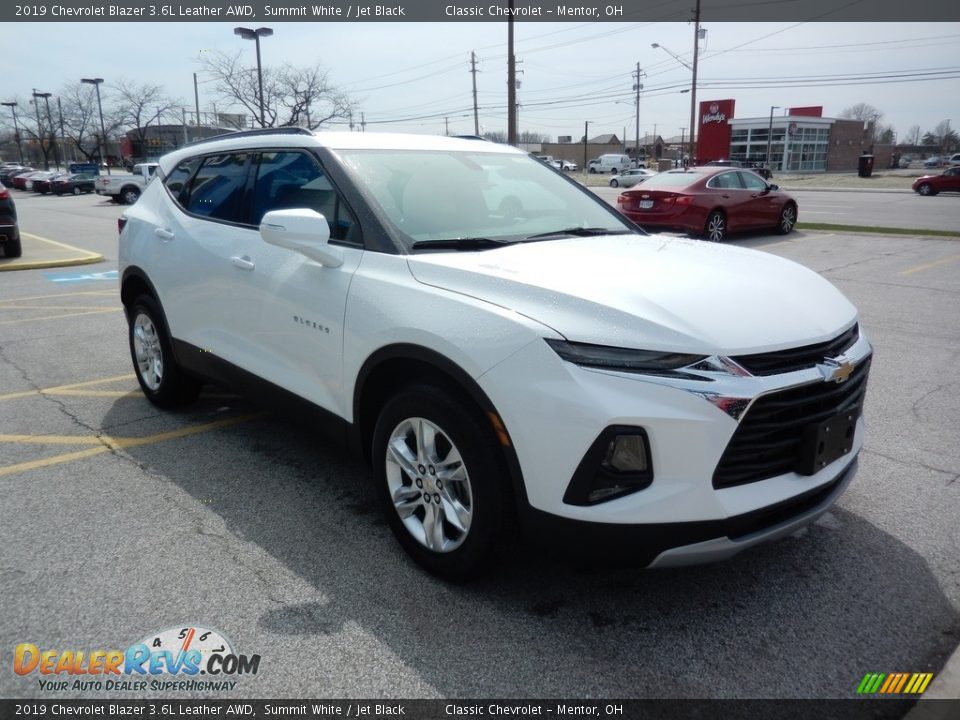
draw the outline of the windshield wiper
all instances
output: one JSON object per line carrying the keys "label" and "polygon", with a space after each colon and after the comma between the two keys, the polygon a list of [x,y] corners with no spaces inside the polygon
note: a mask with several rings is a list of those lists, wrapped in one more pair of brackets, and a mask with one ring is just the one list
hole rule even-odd
{"label": "windshield wiper", "polygon": [[496,239],[484,237],[465,237],[461,238],[435,239],[423,240],[414,242],[411,247],[415,250],[428,248],[433,249],[448,249],[465,250],[488,249],[512,244],[516,241],[503,239]]}
{"label": "windshield wiper", "polygon": [[535,234],[527,237],[526,240],[534,240],[566,235],[583,237],[609,235],[632,234],[630,229],[626,228],[615,230],[606,228],[594,227],[582,227],[578,226],[564,229]]}

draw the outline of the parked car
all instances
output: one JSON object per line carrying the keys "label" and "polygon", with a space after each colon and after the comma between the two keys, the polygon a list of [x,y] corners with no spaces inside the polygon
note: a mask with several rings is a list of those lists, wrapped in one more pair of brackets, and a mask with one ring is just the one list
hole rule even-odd
{"label": "parked car", "polygon": [[563,171],[576,171],[578,168],[577,164],[571,161],[554,159],[549,162],[552,166]]}
{"label": "parked car", "polygon": [[20,257],[22,253],[21,241],[17,218],[15,202],[9,190],[0,183],[0,245],[4,252],[4,256],[8,258]]}
{"label": "parked car", "polygon": [[952,167],[956,166],[960,166],[960,153],[956,153],[951,156],[946,160],[946,164],[950,165]]}
{"label": "parked car", "polygon": [[69,193],[76,195],[95,192],[95,183],[97,176],[86,174],[71,174],[57,179],[52,183],[51,191],[58,195]]}
{"label": "parked car", "polygon": [[589,160],[587,169],[590,174],[609,172],[616,174],[632,167],[632,162],[627,154],[604,154],[595,159]]}
{"label": "parked car", "polygon": [[151,162],[149,163],[140,163],[133,166],[133,173],[129,175],[112,175],[100,176],[95,183],[95,190],[97,194],[110,197],[113,202],[127,204],[132,204],[137,201],[146,185],[150,182],[157,167],[157,163]]}
{"label": "parked car", "polygon": [[193,401],[204,379],[215,379],[308,407],[336,437],[369,460],[376,492],[397,541],[422,566],[445,577],[470,578],[512,543],[515,521],[544,543],[564,542],[593,558],[625,557],[637,565],[670,566],[723,559],[764,540],[790,535],[828,510],[852,479],[865,435],[861,412],[872,350],[853,307],[822,275],[772,254],[645,234],[597,196],[514,147],[454,138],[370,133],[316,133],[292,129],[238,133],[185,146],[161,159],[156,178],[122,217],[118,263],[131,357],[140,386],[150,402],[164,409]]}
{"label": "parked car", "polygon": [[657,174],[656,172],[642,168],[626,170],[618,175],[611,177],[608,185],[613,188],[620,187],[630,188]]}
{"label": "parked car", "polygon": [[56,180],[67,176],[68,173],[53,171],[42,176],[32,178],[30,189],[34,192],[41,194],[46,194],[51,192],[53,184]]}
{"label": "parked car", "polygon": [[943,165],[944,161],[941,157],[937,156],[933,156],[926,159],[923,163],[924,167],[928,168],[939,167]]}
{"label": "parked car", "polygon": [[920,195],[929,196],[938,194],[940,192],[960,192],[960,166],[949,168],[939,175],[927,175],[916,179],[912,185],[912,189]]}
{"label": "parked car", "polygon": [[793,231],[798,215],[797,201],[749,170],[720,167],[696,167],[688,169],[662,172],[644,182],[641,187],[622,193],[618,199],[618,207],[625,215],[645,229],[671,230],[684,232],[716,242],[723,241],[729,232],[773,228],[784,234]]}
{"label": "parked car", "polygon": [[11,166],[0,170],[0,184],[2,184],[9,188],[12,187],[12,182],[13,178],[20,174],[34,171],[34,168],[26,166]]}
{"label": "parked car", "polygon": [[39,178],[44,176],[46,171],[35,171],[24,172],[16,175],[11,179],[13,189],[26,190],[32,188],[32,181],[35,177]]}

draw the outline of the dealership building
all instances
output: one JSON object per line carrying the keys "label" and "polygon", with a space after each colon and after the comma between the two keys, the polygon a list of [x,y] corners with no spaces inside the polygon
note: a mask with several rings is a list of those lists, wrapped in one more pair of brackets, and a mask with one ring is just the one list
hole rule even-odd
{"label": "dealership building", "polygon": [[701,101],[698,124],[699,129],[696,145],[696,161],[701,164],[720,159],[766,164],[775,172],[820,172],[857,170],[860,155],[873,154],[875,167],[886,167],[890,162],[892,147],[885,145],[874,145],[871,139],[872,127],[865,121],[824,117],[822,106],[785,108],[785,114],[762,117],[736,118],[734,99]]}

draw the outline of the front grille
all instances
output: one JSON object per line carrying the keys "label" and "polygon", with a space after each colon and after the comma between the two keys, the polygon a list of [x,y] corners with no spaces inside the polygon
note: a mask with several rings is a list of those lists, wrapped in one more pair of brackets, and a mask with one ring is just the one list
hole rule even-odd
{"label": "front grille", "polygon": [[835,357],[855,344],[859,337],[859,325],[855,324],[850,328],[829,341],[785,350],[736,356],[730,358],[754,375],[759,376],[778,374],[814,367],[826,358]]}
{"label": "front grille", "polygon": [[804,429],[808,426],[821,422],[841,412],[852,412],[858,417],[862,411],[870,363],[868,358],[859,365],[844,383],[820,382],[773,393],[758,398],[743,417],[714,471],[713,486],[719,489],[762,480],[798,470],[801,463],[800,450]]}

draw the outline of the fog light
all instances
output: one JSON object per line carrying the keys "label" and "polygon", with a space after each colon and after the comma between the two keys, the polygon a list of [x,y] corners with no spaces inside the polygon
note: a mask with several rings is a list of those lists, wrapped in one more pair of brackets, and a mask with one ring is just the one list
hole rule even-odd
{"label": "fog light", "polygon": [[609,443],[605,458],[602,464],[605,469],[623,473],[632,473],[643,472],[647,470],[647,452],[645,438],[639,435],[618,435]]}
{"label": "fog light", "polygon": [[583,457],[568,486],[564,496],[564,502],[573,505],[590,505],[614,499],[649,487],[653,480],[653,471],[649,441],[644,429],[632,426],[611,426],[602,431]]}

